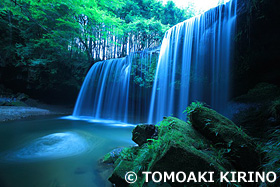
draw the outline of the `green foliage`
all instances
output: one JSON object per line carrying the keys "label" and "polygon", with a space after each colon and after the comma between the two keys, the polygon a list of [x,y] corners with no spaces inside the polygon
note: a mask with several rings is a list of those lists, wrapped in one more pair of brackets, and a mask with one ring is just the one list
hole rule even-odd
{"label": "green foliage", "polygon": [[175,3],[172,1],[168,1],[163,11],[165,16],[165,19],[163,20],[163,24],[167,24],[174,25],[179,22],[183,21],[185,17],[185,13],[184,10],[180,9],[177,9]]}
{"label": "green foliage", "polygon": [[134,77],[134,83],[140,86],[141,87],[150,88],[153,86],[153,82],[155,77],[156,68],[158,60],[158,53],[154,53],[148,52],[147,54],[141,55],[138,53],[134,54],[132,62],[133,62],[131,69],[131,76]]}
{"label": "green foliage", "polygon": [[134,171],[140,172],[141,171],[146,171],[146,170],[148,167],[148,165],[152,158],[153,153],[152,152],[151,147],[148,146],[150,145],[145,145],[140,149],[139,149],[136,159],[134,161]]}
{"label": "green foliage", "polygon": [[112,163],[113,161],[111,154],[112,153],[107,153],[103,158],[102,162],[105,163]]}
{"label": "green foliage", "polygon": [[[209,147],[208,142],[187,123],[174,117],[167,117],[157,125],[158,131],[158,139],[148,139],[148,143],[145,144],[137,148],[139,148],[137,153],[130,150],[123,152],[127,155],[122,158],[131,158],[133,154],[133,168],[130,168],[131,170],[136,172],[138,176],[136,186],[141,186],[144,182],[145,178],[141,175],[141,171],[150,171],[156,166],[158,160],[164,157],[164,156],[171,147],[181,148],[181,149],[186,151],[206,160],[214,166],[212,167],[219,168],[221,172],[225,169],[217,163],[223,163],[228,164],[224,157],[224,151],[219,151],[212,147]],[[169,168],[164,167],[167,171]],[[161,164],[165,165],[161,161]],[[190,157],[193,159],[195,157]]]}
{"label": "green foliage", "polygon": [[8,102],[0,102],[0,106],[27,106],[24,102],[18,101],[12,101]]}
{"label": "green foliage", "polygon": [[133,149],[131,148],[125,148],[121,151],[120,156],[123,160],[133,160],[135,156],[134,154],[135,154]]}
{"label": "green foliage", "polygon": [[[262,82],[260,83],[259,83],[253,88],[249,90],[247,94],[240,96],[237,98],[236,99],[237,101],[246,102],[269,102],[272,100],[278,100],[278,96],[280,95],[280,89],[278,86],[271,84],[263,82]],[[274,103],[277,104],[277,102]]]}
{"label": "green foliage", "polygon": [[147,139],[147,140],[149,143],[147,145],[149,149],[151,149],[155,150],[159,148],[160,142],[159,140],[153,139]]}
{"label": "green foliage", "polygon": [[191,113],[195,111],[195,110],[200,108],[204,106],[205,106],[205,104],[198,101],[194,102],[193,102],[186,108],[187,109],[182,112],[184,113],[187,115],[187,119],[191,114]]}
{"label": "green foliage", "polygon": [[265,153],[266,157],[265,161],[266,160],[267,161],[263,166],[266,171],[272,171],[276,172],[279,181],[280,171],[280,131],[279,127],[276,129],[274,129],[270,136],[270,140],[263,146],[263,152]]}
{"label": "green foliage", "polygon": [[272,101],[271,105],[270,105],[268,110],[269,110],[270,115],[277,119],[279,119],[280,117],[280,98],[275,99],[277,100]]}
{"label": "green foliage", "polygon": [[[136,45],[137,50],[142,50],[147,47],[151,47],[159,44],[166,30],[170,27],[194,15],[190,13],[186,14],[184,10],[177,8],[173,2],[169,1],[165,7],[162,3],[156,0],[144,0],[138,1],[134,0],[114,1],[96,0],[79,1],[75,0],[65,1],[30,1],[26,0],[18,1],[3,0],[0,5],[0,11],[4,27],[3,30],[8,31],[14,31],[22,37],[25,42],[14,41],[16,45],[20,45],[28,53],[22,53],[33,57],[32,51],[37,53],[48,47],[56,50],[82,52],[91,60],[91,58],[103,58],[100,49],[105,51],[104,47],[110,48],[115,43],[117,46],[126,45],[126,38],[130,36],[130,46]],[[113,57],[120,54],[110,55],[106,58]],[[13,36],[6,38],[13,40]],[[111,39],[114,35],[116,39]]]}
{"label": "green foliage", "polygon": [[[112,0],[108,1],[104,0],[88,0],[84,1],[76,0],[57,0],[49,1],[45,0],[37,1],[23,0],[19,1],[13,0],[4,0],[0,2],[0,62],[3,81],[4,85],[15,85],[9,80],[16,79],[15,82],[22,82],[22,88],[30,90],[40,90],[44,92],[56,89],[57,85],[61,85],[61,90],[66,87],[70,90],[78,90],[89,67],[97,61],[113,58],[117,58],[122,57],[131,52],[137,51],[156,46],[160,44],[166,30],[172,26],[190,17],[191,13],[181,9],[169,3],[165,6],[160,1],[154,0]],[[151,87],[157,62],[157,57],[152,57],[151,63],[140,67],[138,62],[134,63],[135,77],[134,82],[138,84],[142,87]],[[26,92],[26,90],[20,90],[19,91]]]}

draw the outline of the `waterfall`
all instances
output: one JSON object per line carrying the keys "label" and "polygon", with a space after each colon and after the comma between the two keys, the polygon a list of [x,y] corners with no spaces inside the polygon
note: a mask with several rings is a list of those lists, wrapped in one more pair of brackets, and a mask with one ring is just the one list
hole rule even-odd
{"label": "waterfall", "polygon": [[124,58],[114,59],[107,60],[95,63],[90,69],[86,76],[80,91],[72,116],[81,119],[90,119],[88,118],[98,119],[115,120],[125,122],[131,121],[146,122],[148,109],[150,100],[152,83],[149,88],[148,82],[146,81],[152,63],[156,64],[158,60],[158,55],[156,55],[154,50],[144,50],[146,51],[132,53]]}
{"label": "waterfall", "polygon": [[167,31],[163,40],[160,51],[159,58],[153,63],[153,53],[147,50],[142,52],[134,52],[124,58],[114,59],[98,62],[92,66],[85,79],[78,97],[73,114],[74,117],[82,118],[107,119],[116,120],[126,122],[130,121],[137,122],[147,122],[152,123],[160,121],[165,116],[172,115],[185,120],[183,112],[192,101],[201,101],[206,103],[218,111],[224,114],[230,94],[230,72],[236,16],[236,0],[233,0],[229,2],[176,25]]}
{"label": "waterfall", "polygon": [[182,113],[191,101],[201,101],[206,103],[219,112],[223,113],[226,107],[229,98],[230,82],[230,65],[232,54],[234,34],[235,34],[236,8],[236,1],[234,0],[210,10],[203,14],[185,21],[176,25],[167,31],[163,40],[162,44],[153,87],[148,120],[149,123],[160,121],[165,116],[172,115],[185,120],[185,115]]}
{"label": "waterfall", "polygon": [[130,67],[124,58],[119,59],[115,59],[99,62],[92,66],[87,75],[85,79],[80,92],[74,109],[73,116],[90,116],[98,119],[103,118],[107,118],[106,114],[112,114],[112,113],[116,116],[120,116],[127,113],[127,109],[128,101],[127,97],[127,93],[129,88],[129,77]]}

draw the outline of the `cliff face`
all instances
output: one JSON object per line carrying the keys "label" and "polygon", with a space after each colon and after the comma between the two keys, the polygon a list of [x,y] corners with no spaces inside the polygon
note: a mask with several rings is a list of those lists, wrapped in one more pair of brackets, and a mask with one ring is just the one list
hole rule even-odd
{"label": "cliff face", "polygon": [[280,39],[278,26],[280,14],[279,8],[280,6],[280,2],[276,0],[238,0],[238,10],[237,27],[235,41],[235,49],[234,62],[232,68],[233,87],[232,88],[233,93],[232,97],[234,97],[246,93],[250,88],[254,87],[257,83],[266,82],[279,85],[280,73],[280,46],[279,48]]}

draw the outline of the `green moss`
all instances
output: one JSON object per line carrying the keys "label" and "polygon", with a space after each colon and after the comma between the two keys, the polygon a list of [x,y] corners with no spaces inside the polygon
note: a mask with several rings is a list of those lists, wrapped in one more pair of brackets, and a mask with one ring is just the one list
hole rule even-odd
{"label": "green moss", "polygon": [[193,112],[196,110],[198,110],[206,104],[200,102],[196,101],[197,102],[193,102],[186,108],[187,109],[182,112],[185,113],[187,116],[187,120],[189,117],[192,113]]}
{"label": "green moss", "polygon": [[256,146],[252,139],[239,127],[232,122],[232,121],[213,110],[203,106],[201,106],[196,108],[189,114],[189,118],[194,128],[198,131],[206,138],[213,143],[215,147],[219,150],[217,155],[226,155],[227,159],[232,163],[237,170],[248,171],[258,171],[261,163],[261,156],[257,150],[256,151]]}
{"label": "green moss", "polygon": [[[187,166],[185,168],[181,167],[182,170],[191,171],[201,171],[201,165],[193,166],[189,163],[192,162],[197,163],[193,160],[196,159],[198,163],[205,163],[205,170],[209,169],[219,171],[223,171],[227,170],[221,165],[222,162],[230,168],[230,164],[224,159],[218,158],[218,153],[216,149],[210,146],[208,142],[203,136],[193,129],[191,125],[181,120],[174,117],[168,117],[161,121],[158,125],[158,140],[151,140],[146,144],[141,147],[138,152],[136,157],[134,161],[133,170],[138,172],[138,181],[137,185],[143,186],[141,185],[144,184],[144,179],[140,171],[149,171],[158,170],[161,168],[167,171],[173,171],[175,170],[173,161],[167,162],[162,162],[163,158],[171,156],[172,159],[177,157],[176,162],[181,163],[177,159],[183,159],[180,161]],[[183,158],[178,154],[184,153],[185,158]],[[171,150],[175,150],[176,154],[174,156],[174,151]]]}
{"label": "green moss", "polygon": [[[279,175],[280,177],[280,129],[278,128],[279,129],[274,129],[270,136],[270,140],[264,145],[263,145],[262,149],[266,156],[266,161],[263,166],[266,171],[275,171],[278,177]],[[278,180],[279,182],[279,177]]]}
{"label": "green moss", "polygon": [[[130,186],[141,186],[146,185],[144,176],[142,176],[142,171],[161,171],[173,172],[183,171],[187,173],[191,171],[195,172],[202,171],[214,171],[217,175],[221,171],[233,171],[237,169],[232,164],[237,160],[230,160],[236,157],[231,157],[228,155],[234,155],[243,159],[243,155],[238,151],[244,152],[243,144],[246,148],[244,153],[248,153],[249,147],[251,144],[251,138],[245,134],[242,129],[236,126],[233,122],[212,110],[206,107],[202,103],[196,102],[190,105],[187,110],[190,121],[188,122],[183,121],[174,117],[165,117],[162,121],[157,124],[158,135],[157,139],[149,139],[147,143],[145,143],[139,147],[124,148],[119,157],[115,162],[115,170],[111,178],[113,183],[118,183],[118,180],[124,176],[117,177],[118,174],[124,175],[125,170],[133,171],[137,174],[138,178],[137,182]],[[198,121],[193,121],[195,115],[199,114],[199,122],[204,126],[194,126]],[[201,186],[203,183],[191,184],[193,186]],[[209,139],[209,133],[217,139]],[[214,176],[215,180],[219,184],[218,180],[219,176]],[[238,186],[238,184],[232,184],[232,183],[227,186]],[[253,157],[249,157],[249,159],[254,159]],[[208,135],[204,135],[206,131]]]}
{"label": "green moss", "polygon": [[256,103],[265,102],[269,102],[272,100],[277,99],[278,96],[279,98],[280,93],[280,89],[278,86],[271,84],[263,82],[258,84],[253,88],[249,90],[247,94],[237,97],[235,100],[239,102],[244,102],[246,103],[251,102]]}
{"label": "green moss", "polygon": [[280,118],[280,98],[275,99],[277,100],[272,101],[268,109],[270,115],[275,118],[278,119]]}
{"label": "green moss", "polygon": [[105,163],[114,163],[114,160],[112,156],[111,157],[111,153],[107,153],[103,158],[102,162]]}
{"label": "green moss", "polygon": [[133,79],[135,84],[141,86],[139,87],[151,88],[153,85],[156,69],[157,64],[159,55],[158,53],[153,53],[145,55],[144,56],[139,54],[135,53],[133,57],[132,63],[131,76],[133,76]]}
{"label": "green moss", "polygon": [[14,101],[16,102],[11,102],[11,106],[27,106],[24,102],[18,101]]}
{"label": "green moss", "polygon": [[130,148],[125,148],[121,151],[120,155],[120,159],[125,160],[132,161],[136,159],[139,148],[140,147],[128,147]]}
{"label": "green moss", "polygon": [[18,101],[12,101],[10,102],[4,102],[0,103],[0,106],[27,106],[24,102]]}
{"label": "green moss", "polygon": [[232,122],[232,121],[213,110],[202,105],[203,104],[192,103],[187,109],[189,118],[194,127],[204,135],[213,141],[217,143],[220,142],[224,142],[228,143],[234,141],[241,144],[243,143],[247,143],[251,140],[247,134],[239,127]]}
{"label": "green moss", "polygon": [[127,172],[132,171],[136,172],[133,169],[133,162],[131,161],[124,160],[120,160],[120,161],[116,167],[115,166],[114,173],[109,177],[109,181],[113,182],[114,183],[118,186],[127,186],[127,184],[124,179]]}

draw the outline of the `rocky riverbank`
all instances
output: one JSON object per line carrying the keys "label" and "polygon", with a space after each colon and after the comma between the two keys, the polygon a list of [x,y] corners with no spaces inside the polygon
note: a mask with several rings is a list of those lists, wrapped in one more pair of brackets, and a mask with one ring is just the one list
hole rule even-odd
{"label": "rocky riverbank", "polygon": [[33,116],[44,115],[49,115],[53,113],[48,110],[34,107],[14,106],[0,106],[0,122],[3,121],[15,120],[29,117]]}
{"label": "rocky riverbank", "polygon": [[[239,182],[234,179],[234,173],[229,173],[227,177],[229,182],[220,183],[220,172],[235,171],[240,171],[249,173],[251,171],[258,172],[269,171],[266,167],[267,160],[263,158],[269,158],[270,152],[264,153],[268,146],[256,141],[244,132],[244,130],[227,118],[200,103],[192,103],[186,110],[188,122],[172,117],[165,117],[158,125],[144,124],[136,126],[132,133],[133,135],[132,140],[137,144],[136,146],[115,150],[105,155],[101,161],[101,165],[112,166],[114,169],[108,180],[117,186],[181,186],[188,185],[193,186],[210,185],[239,186],[248,185],[252,186],[265,185],[265,182],[255,181],[249,184],[244,181],[249,180],[248,176]],[[213,183],[206,183],[205,181],[195,182],[194,180],[174,183],[170,180],[166,182],[162,181],[156,183],[152,181],[151,174],[148,178],[149,182],[146,182],[147,178],[143,171],[167,173],[175,172],[175,174],[181,171],[187,174],[191,172],[198,173],[202,173],[211,171],[214,172],[213,176]],[[137,181],[131,185],[126,182],[125,176],[128,171],[136,172],[137,177]],[[273,168],[268,168],[272,171],[278,172],[275,164]],[[273,184],[267,184],[273,186],[280,181],[277,181]],[[208,180],[209,176],[204,176]],[[156,179],[158,180],[159,174]]]}
{"label": "rocky riverbank", "polygon": [[0,106],[0,122],[8,121],[12,120],[16,120],[25,118],[37,116],[56,115],[67,115],[71,114],[73,108],[61,106],[57,106],[41,104],[39,107],[21,106]]}
{"label": "rocky riverbank", "polygon": [[62,106],[45,104],[37,100],[31,98],[27,95],[23,93],[13,93],[13,91],[5,88],[5,87],[0,85],[0,122],[14,120],[37,116],[54,115],[68,115],[72,113],[73,107],[74,106]]}

